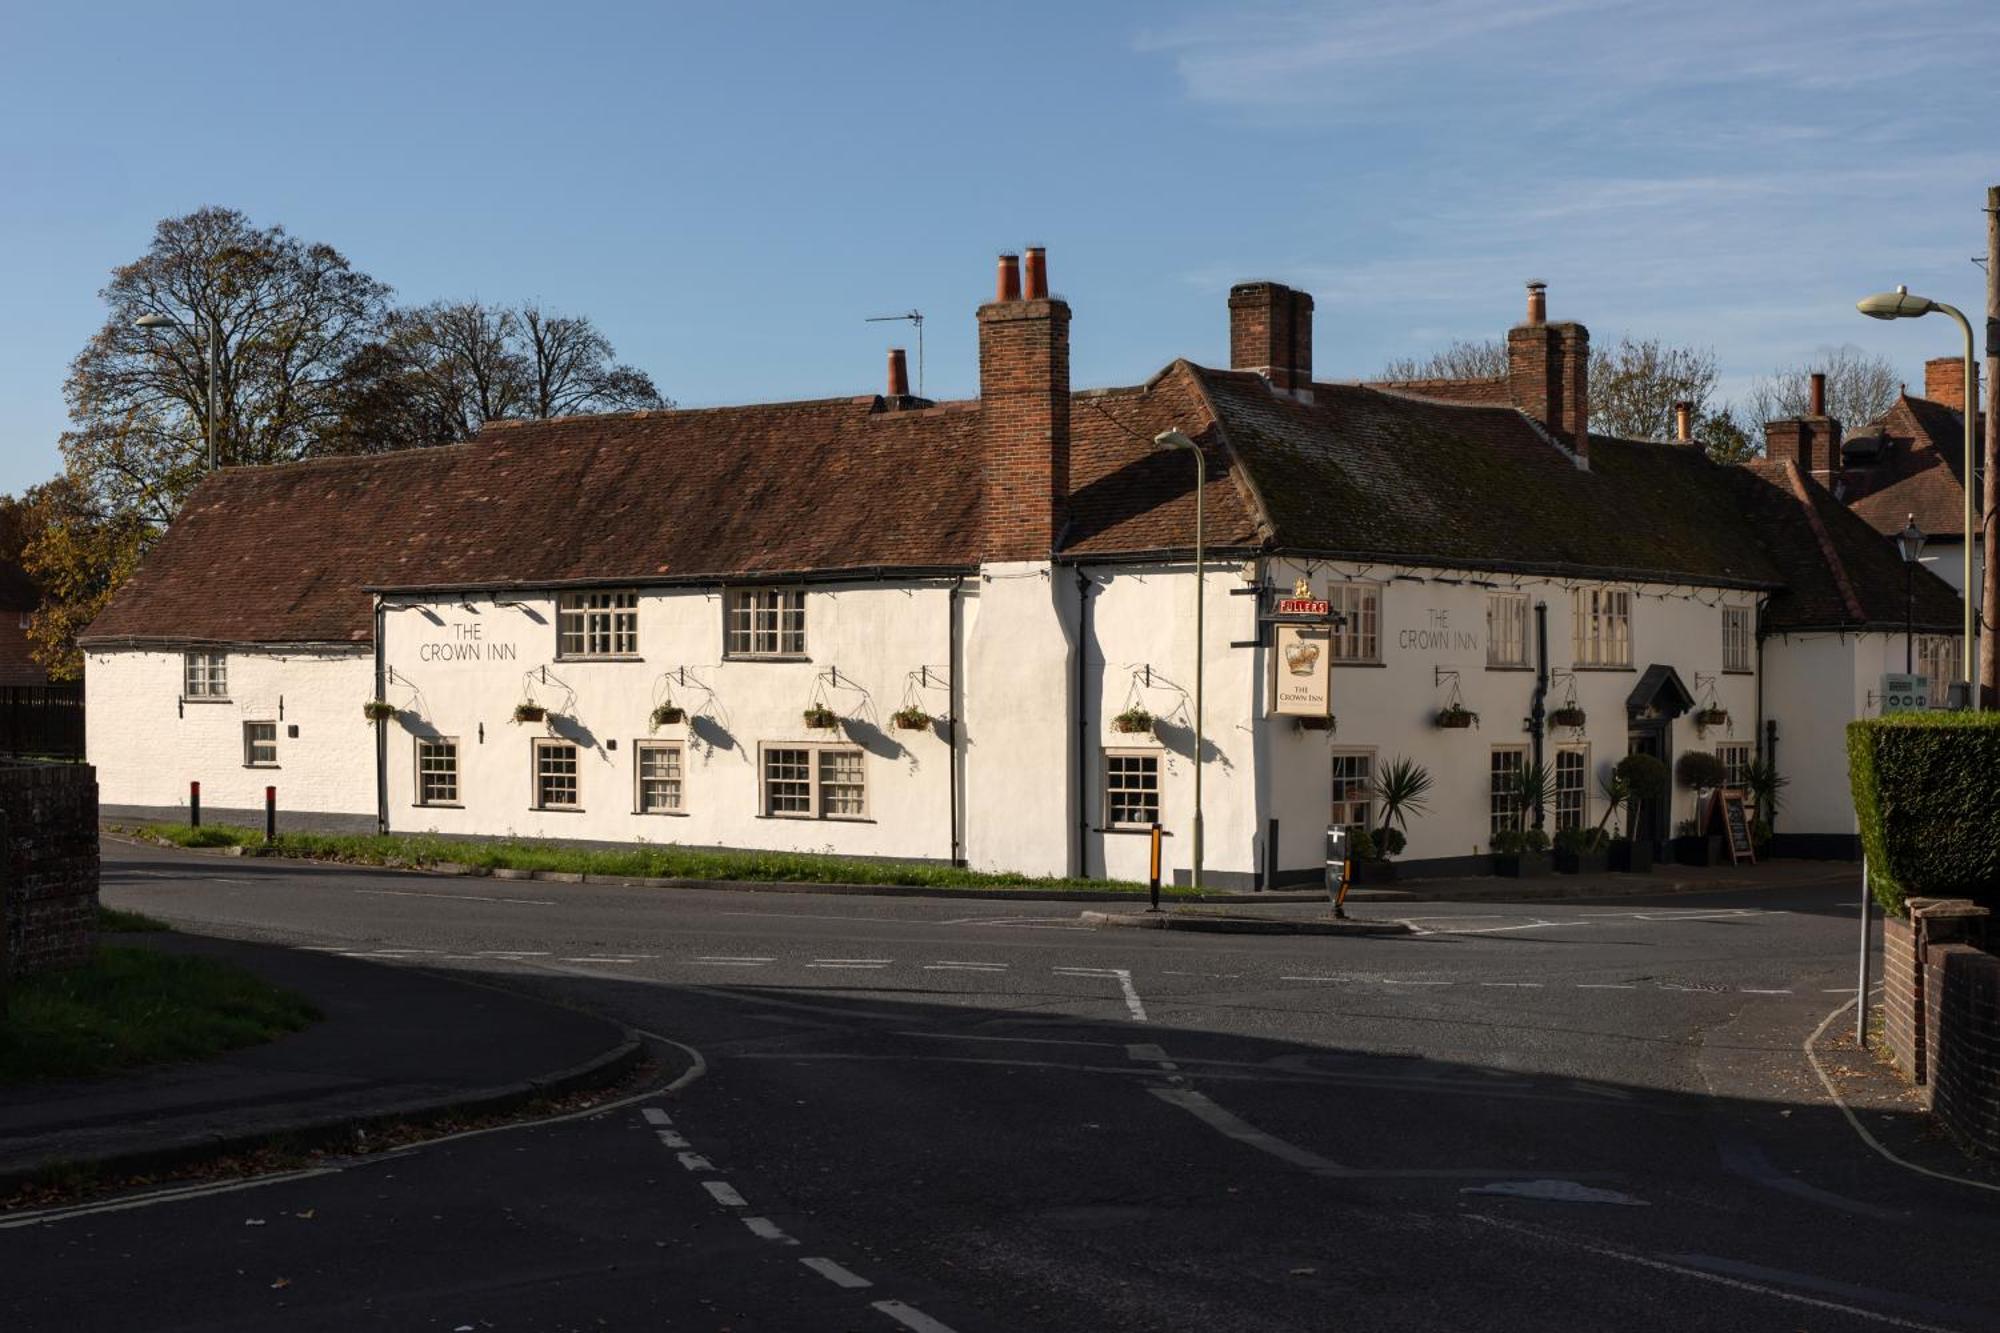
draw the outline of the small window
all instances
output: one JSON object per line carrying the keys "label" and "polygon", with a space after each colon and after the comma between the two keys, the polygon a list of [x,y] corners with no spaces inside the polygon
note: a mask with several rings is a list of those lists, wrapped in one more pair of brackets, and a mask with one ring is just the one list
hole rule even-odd
{"label": "small window", "polygon": [[244,750],[244,764],[250,767],[276,767],[278,763],[277,738],[277,724],[273,722],[245,722],[243,726]]}
{"label": "small window", "polygon": [[859,819],[868,818],[865,767],[865,758],[858,746],[772,746],[762,750],[763,800],[765,815],[786,818]]}
{"label": "small window", "polygon": [[806,654],[805,617],[805,592],[800,589],[749,588],[732,590],[727,594],[725,649],[729,657],[800,657]]}
{"label": "small window", "polygon": [[1332,634],[1332,662],[1372,664],[1380,662],[1379,635],[1380,586],[1374,584],[1354,583],[1335,583],[1328,588],[1328,598],[1332,612],[1342,619]]}
{"label": "small window", "polygon": [[458,774],[458,744],[454,738],[419,738],[416,742],[417,804],[425,806],[459,804]]}
{"label": "small window", "polygon": [[1523,826],[1523,813],[1514,790],[1514,784],[1525,766],[1525,750],[1511,747],[1497,747],[1491,751],[1489,774],[1489,834],[1496,834],[1507,831],[1519,831]]}
{"label": "small window", "polygon": [[635,746],[636,810],[640,814],[679,813],[684,810],[684,748],[679,742],[640,742]]}
{"label": "small window", "polygon": [[1725,787],[1740,790],[1747,789],[1749,770],[1753,762],[1752,746],[1746,742],[1726,742],[1716,745],[1715,752],[1725,771]]}
{"label": "small window", "polygon": [[1373,767],[1374,755],[1372,751],[1334,752],[1332,756],[1332,804],[1329,823],[1346,829],[1350,837],[1357,831],[1373,829]]}
{"label": "small window", "polygon": [[1622,588],[1586,587],[1573,590],[1573,663],[1580,667],[1627,667],[1631,666],[1630,591]]}
{"label": "small window", "polygon": [[1748,672],[1752,670],[1752,629],[1750,608],[1741,607],[1726,607],[1722,609],[1723,649],[1723,670],[1729,672]]}
{"label": "small window", "polygon": [[561,593],[558,606],[559,635],[558,652],[563,658],[600,658],[636,656],[637,652],[637,593],[632,591]]}
{"label": "small window", "polygon": [[1105,755],[1105,782],[1104,821],[1106,827],[1116,829],[1148,828],[1160,820],[1159,753],[1150,751],[1107,751]]}
{"label": "small window", "polygon": [[1505,592],[1488,592],[1486,601],[1487,646],[1487,666],[1495,668],[1528,667],[1528,636],[1529,598],[1525,593]]}
{"label": "small window", "polygon": [[227,676],[227,657],[225,653],[205,652],[184,653],[184,697],[190,699],[209,699],[226,698],[228,693]]}
{"label": "small window", "polygon": [[577,748],[573,743],[549,740],[535,740],[534,748],[535,809],[580,809],[580,798]]}
{"label": "small window", "polygon": [[1555,826],[1558,831],[1585,827],[1588,817],[1588,789],[1587,780],[1589,765],[1587,746],[1557,749],[1554,756],[1553,789]]}

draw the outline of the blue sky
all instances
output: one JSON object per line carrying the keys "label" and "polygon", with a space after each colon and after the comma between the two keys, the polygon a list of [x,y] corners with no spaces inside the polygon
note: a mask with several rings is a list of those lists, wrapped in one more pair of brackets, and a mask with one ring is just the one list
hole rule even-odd
{"label": "blue sky", "polygon": [[694,405],[875,391],[889,334],[865,315],[924,309],[932,396],[968,395],[976,385],[973,314],[1000,249],[1047,244],[1053,285],[1071,301],[1077,385],[1138,381],[1175,356],[1226,360],[1225,288],[1241,278],[1279,278],[1315,292],[1321,376],[1356,377],[1455,337],[1492,337],[1519,317],[1524,278],[1549,280],[1551,317],[1583,319],[1601,341],[1629,331],[1715,347],[1728,389],[1843,340],[1889,354],[1915,383],[1923,358],[1957,350],[1944,320],[1878,325],[1851,312],[1855,297],[1896,283],[1974,311],[1982,304],[1983,188],[2000,180],[2000,80],[1992,72],[2000,6],[1982,2],[1686,4],[1423,0],[1394,4],[590,4],[37,4],[6,0],[0,96],[0,490],[18,490],[56,471],[65,367],[104,315],[97,293],[112,267],[141,253],[158,218],[216,202],[335,246],[410,302],[471,295],[587,313],[673,398]]}

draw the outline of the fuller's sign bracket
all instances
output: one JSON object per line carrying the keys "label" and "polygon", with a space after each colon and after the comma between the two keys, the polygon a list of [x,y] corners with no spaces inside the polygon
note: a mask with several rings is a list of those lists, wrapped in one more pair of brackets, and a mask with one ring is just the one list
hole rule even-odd
{"label": "fuller's sign bracket", "polygon": [[1273,627],[1280,625],[1304,625],[1333,631],[1346,625],[1346,617],[1333,611],[1330,601],[1313,597],[1307,580],[1300,578],[1288,595],[1281,595],[1281,589],[1262,584],[1230,590],[1232,595],[1258,598],[1256,638],[1230,642],[1231,648],[1259,648],[1273,646]]}

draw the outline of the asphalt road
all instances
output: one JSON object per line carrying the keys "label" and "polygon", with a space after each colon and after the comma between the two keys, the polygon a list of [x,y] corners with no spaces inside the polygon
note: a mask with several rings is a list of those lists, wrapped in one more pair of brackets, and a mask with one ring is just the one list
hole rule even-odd
{"label": "asphalt road", "polygon": [[1371,907],[1411,919],[1419,933],[1390,940],[1083,931],[1062,905],[688,892],[394,875],[107,847],[105,900],[199,930],[471,973],[601,1011],[675,1043],[660,1050],[689,1081],[679,1091],[577,1120],[461,1139],[278,1183],[0,1226],[0,1302],[7,1329],[587,1329],[828,1330],[1197,1329],[1980,1329],[2000,1327],[1990,1257],[2000,1236],[2000,1195],[1921,1177],[1876,1157],[1824,1099],[1800,1041],[1853,992],[1853,885],[1635,902]]}

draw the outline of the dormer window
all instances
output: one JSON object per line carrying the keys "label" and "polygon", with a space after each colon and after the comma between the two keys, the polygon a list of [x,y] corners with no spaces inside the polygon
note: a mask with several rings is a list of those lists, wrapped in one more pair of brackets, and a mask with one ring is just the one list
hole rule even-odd
{"label": "dormer window", "polygon": [[732,658],[798,658],[806,656],[805,593],[803,589],[739,588],[728,591],[726,602],[725,655]]}

